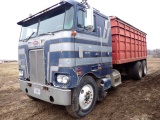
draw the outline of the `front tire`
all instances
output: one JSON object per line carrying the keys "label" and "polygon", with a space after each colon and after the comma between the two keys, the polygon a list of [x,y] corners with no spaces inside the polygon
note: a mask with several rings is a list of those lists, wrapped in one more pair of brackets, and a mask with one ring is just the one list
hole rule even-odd
{"label": "front tire", "polygon": [[96,103],[97,99],[97,86],[95,80],[90,76],[85,76],[80,82],[78,86],[72,90],[72,98],[71,105],[66,107],[68,113],[73,116],[79,118],[81,118],[85,116],[90,113],[93,109]]}

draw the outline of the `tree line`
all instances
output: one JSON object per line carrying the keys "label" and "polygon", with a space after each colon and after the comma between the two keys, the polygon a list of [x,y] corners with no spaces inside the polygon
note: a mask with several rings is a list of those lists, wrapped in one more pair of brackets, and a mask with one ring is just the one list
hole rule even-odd
{"label": "tree line", "polygon": [[160,49],[155,49],[153,50],[147,50],[148,56],[148,57],[159,58],[160,58]]}

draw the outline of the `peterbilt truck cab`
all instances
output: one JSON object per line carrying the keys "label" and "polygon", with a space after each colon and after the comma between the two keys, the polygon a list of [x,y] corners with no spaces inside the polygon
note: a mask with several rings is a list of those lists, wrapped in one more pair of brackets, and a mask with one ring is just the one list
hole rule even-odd
{"label": "peterbilt truck cab", "polygon": [[109,88],[117,86],[121,84],[121,78],[120,73],[116,70],[112,69],[112,49],[111,30],[110,21],[109,17],[102,14],[97,10],[93,8],[84,0],[81,3],[73,0],[64,0],[36,14],[32,15],[16,24],[22,26],[21,34],[19,42],[18,52],[19,62],[19,73],[20,89],[25,93],[32,99],[38,99],[54,104],[66,106],[68,113],[75,117],[80,118],[85,116],[92,111],[97,101],[103,100],[106,94],[106,92]]}

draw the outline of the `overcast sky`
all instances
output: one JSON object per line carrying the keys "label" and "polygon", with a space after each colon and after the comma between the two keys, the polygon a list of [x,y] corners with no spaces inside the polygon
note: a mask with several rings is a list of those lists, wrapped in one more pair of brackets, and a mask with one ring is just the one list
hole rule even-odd
{"label": "overcast sky", "polygon": [[[160,12],[159,0],[88,0],[89,3],[95,8],[99,10],[103,13],[108,16],[117,16],[143,31],[147,33],[147,45],[148,49],[153,49],[160,48]],[[30,12],[31,13],[33,14],[38,12],[59,2],[61,0],[5,0],[1,0],[0,3],[0,13],[1,17],[0,22],[0,59],[17,59],[18,53],[18,42],[20,34],[21,27],[17,25],[17,22],[29,16]],[[82,0],[77,0],[80,1]]]}

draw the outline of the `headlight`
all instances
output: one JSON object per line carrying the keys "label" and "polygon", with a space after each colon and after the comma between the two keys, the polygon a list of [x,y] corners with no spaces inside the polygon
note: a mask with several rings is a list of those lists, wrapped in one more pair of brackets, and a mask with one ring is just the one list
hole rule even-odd
{"label": "headlight", "polygon": [[57,78],[57,82],[64,84],[67,84],[69,81],[69,77],[65,75],[58,75]]}
{"label": "headlight", "polygon": [[22,77],[23,77],[24,73],[23,74],[23,70],[19,70],[19,76]]}

